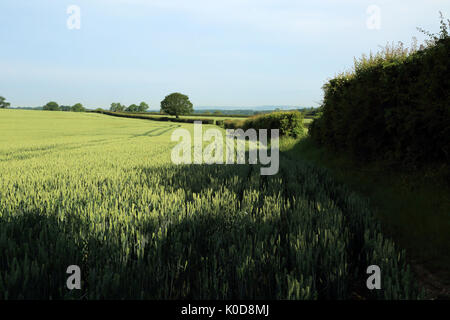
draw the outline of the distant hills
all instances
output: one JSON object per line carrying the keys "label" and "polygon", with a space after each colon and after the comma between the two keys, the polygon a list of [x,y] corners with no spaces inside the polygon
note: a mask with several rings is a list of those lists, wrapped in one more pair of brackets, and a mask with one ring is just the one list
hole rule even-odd
{"label": "distant hills", "polygon": [[194,108],[194,113],[210,113],[219,112],[223,114],[235,114],[252,115],[256,113],[264,113],[271,112],[277,110],[298,110],[302,111],[307,110],[312,110],[312,108],[308,108],[297,106],[266,106],[244,107],[229,107],[225,106],[221,107],[216,107],[200,106]]}

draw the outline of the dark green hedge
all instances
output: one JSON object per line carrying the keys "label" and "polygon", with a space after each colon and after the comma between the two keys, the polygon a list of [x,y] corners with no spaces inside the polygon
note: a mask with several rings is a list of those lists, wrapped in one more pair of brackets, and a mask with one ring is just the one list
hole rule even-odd
{"label": "dark green hedge", "polygon": [[228,120],[224,121],[224,127],[228,129],[236,129],[241,128],[245,130],[252,128],[255,129],[280,129],[280,136],[286,136],[299,137],[304,135],[305,131],[303,124],[303,115],[298,111],[290,111],[288,112],[275,112],[251,117],[243,121],[238,121]]}
{"label": "dark green hedge", "polygon": [[161,117],[151,116],[143,114],[133,113],[125,113],[106,111],[92,111],[94,112],[113,116],[120,117],[128,118],[141,119],[157,121],[164,121],[184,123],[194,123],[194,121],[201,121],[203,125],[204,124],[214,124],[214,120],[212,119],[188,118],[179,118]]}
{"label": "dark green hedge", "polygon": [[370,160],[386,160],[394,164],[422,165],[426,163],[449,163],[450,159],[450,40],[446,38],[439,41],[433,46],[402,57],[378,60],[366,66],[361,66],[352,73],[330,80],[324,87],[323,115],[312,123],[309,132],[315,141],[339,151],[347,152],[359,159]]}

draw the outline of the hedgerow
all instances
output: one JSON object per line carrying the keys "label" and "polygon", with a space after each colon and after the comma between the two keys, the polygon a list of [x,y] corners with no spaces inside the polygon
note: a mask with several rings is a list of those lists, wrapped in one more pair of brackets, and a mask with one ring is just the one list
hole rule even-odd
{"label": "hedgerow", "polygon": [[297,111],[289,111],[287,112],[275,112],[268,114],[253,116],[241,121],[229,120],[224,121],[225,128],[230,129],[236,129],[241,128],[245,130],[253,128],[254,129],[279,129],[280,136],[300,137],[304,135],[305,131],[303,123],[303,117],[301,113]]}
{"label": "hedgerow", "polygon": [[157,121],[164,121],[184,123],[193,123],[196,121],[201,121],[203,125],[204,124],[214,124],[214,119],[189,118],[178,118],[154,116],[149,115],[141,113],[131,113],[117,112],[105,111],[103,110],[99,111],[95,110],[97,111],[91,111],[94,112],[119,117],[150,120]]}
{"label": "hedgerow", "polygon": [[418,166],[428,163],[450,163],[450,40],[448,33],[442,32],[441,37],[436,39],[425,48],[407,51],[401,43],[398,47],[388,47],[378,54],[356,60],[354,71],[341,74],[324,85],[324,99],[322,107],[323,115],[312,123],[309,132],[314,140],[337,151],[346,152],[361,160],[384,160],[394,164]]}

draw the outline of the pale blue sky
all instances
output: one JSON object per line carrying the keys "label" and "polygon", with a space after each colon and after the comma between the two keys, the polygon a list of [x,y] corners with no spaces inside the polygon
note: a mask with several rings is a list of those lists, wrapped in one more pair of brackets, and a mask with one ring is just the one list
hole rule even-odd
{"label": "pale blue sky", "polygon": [[[392,41],[402,41],[409,44],[414,35],[421,41],[423,37],[416,29],[417,25],[436,33],[439,29],[438,10],[450,17],[450,0],[401,0],[381,1],[349,0],[345,1],[329,0],[301,1],[275,0],[69,0],[0,0],[0,94],[15,106],[39,106],[51,100],[69,106],[79,101],[89,108],[108,107],[111,102],[131,103],[148,102],[152,109],[159,109],[159,104],[166,94],[177,91],[189,95],[195,106],[226,106],[247,107],[265,105],[315,106],[322,98],[322,86],[327,78],[352,66],[353,58]],[[68,30],[66,23],[69,15],[65,12],[70,4],[81,8],[81,30]],[[368,18],[367,7],[377,5],[381,10],[381,29],[370,30],[366,24]]]}

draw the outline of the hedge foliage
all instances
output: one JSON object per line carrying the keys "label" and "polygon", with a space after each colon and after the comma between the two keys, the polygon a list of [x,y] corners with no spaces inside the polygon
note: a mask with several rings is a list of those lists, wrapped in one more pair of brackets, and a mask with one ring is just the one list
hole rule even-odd
{"label": "hedge foliage", "polygon": [[140,113],[123,113],[119,112],[101,111],[96,111],[98,110],[92,112],[100,113],[113,116],[129,118],[141,119],[159,121],[164,121],[184,123],[194,123],[194,121],[201,121],[203,125],[204,124],[214,124],[214,119],[190,118],[178,118],[155,116],[151,116]]}
{"label": "hedge foliage", "polygon": [[215,124],[218,126],[222,126],[223,128],[225,121],[226,120],[216,120]]}
{"label": "hedge foliage", "polygon": [[255,129],[280,129],[280,136],[302,137],[305,133],[305,129],[303,123],[303,115],[298,111],[289,111],[287,112],[275,112],[251,117],[243,121],[229,120],[224,120],[224,127],[228,129],[236,129],[241,128],[245,130],[252,128]]}
{"label": "hedge foliage", "polygon": [[323,115],[312,123],[309,132],[315,141],[339,151],[347,152],[360,160],[381,160],[396,164],[408,164],[416,167],[428,163],[450,163],[450,40],[447,36],[424,49],[408,53],[402,48],[398,49],[387,48],[380,54],[356,61],[354,71],[346,74],[341,74],[324,85],[324,101],[322,107]]}

